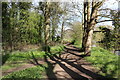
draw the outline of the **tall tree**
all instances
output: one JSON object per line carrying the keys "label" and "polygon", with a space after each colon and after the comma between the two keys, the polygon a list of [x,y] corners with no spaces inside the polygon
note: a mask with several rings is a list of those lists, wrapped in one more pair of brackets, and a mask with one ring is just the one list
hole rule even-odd
{"label": "tall tree", "polygon": [[3,11],[2,12],[3,16],[2,14],[3,33],[2,31],[3,37],[3,43],[5,43],[5,46],[10,46],[11,50],[16,48],[16,46],[18,47],[20,43],[21,46],[21,43],[34,43],[38,42],[38,39],[35,38],[35,36],[38,36],[38,32],[40,32],[36,30],[38,30],[38,26],[42,23],[38,22],[38,20],[42,20],[42,18],[40,19],[41,18],[37,15],[41,15],[37,13],[34,13],[36,12],[30,10],[31,8],[31,3],[25,2],[13,2],[7,3],[9,2],[3,2],[2,9]]}
{"label": "tall tree", "polygon": [[45,48],[44,46],[46,52],[47,51],[49,50],[46,48],[49,48],[49,43],[50,45],[51,40],[54,41],[56,33],[56,30],[58,27],[59,20],[63,10],[60,8],[62,7],[60,7],[58,2],[40,2],[39,4],[39,8],[41,12],[42,16],[43,14],[44,20],[43,27],[44,31],[43,29],[44,33],[44,44]]}
{"label": "tall tree", "polygon": [[43,29],[44,35],[44,39],[43,44],[44,42],[43,46],[44,45],[43,49],[47,52],[51,51],[49,50],[49,46],[48,43],[49,45],[50,33],[50,18],[51,14],[50,16],[51,11],[50,10],[51,2],[45,1],[47,2],[39,2],[39,8],[42,12],[42,14],[44,17]]}
{"label": "tall tree", "polygon": [[58,2],[52,2],[51,5],[51,33],[53,34],[50,35],[52,39],[52,41],[55,41],[55,37],[57,33],[56,33],[58,28],[58,24],[60,20],[60,15],[62,14],[62,10],[60,6],[60,3]]}
{"label": "tall tree", "polygon": [[70,3],[63,3],[61,4],[62,8],[60,19],[61,29],[60,33],[61,31],[60,35],[60,39],[61,37],[60,42],[62,43],[63,42],[64,32],[65,27],[64,27],[67,22],[68,24],[70,23],[66,21],[70,20],[70,16],[68,15],[69,13],[71,8],[72,8]]}
{"label": "tall tree", "polygon": [[101,7],[104,1],[105,0],[98,2],[96,0],[92,0],[92,2],[89,0],[85,0],[84,3],[84,27],[83,42],[83,49],[85,50],[85,54],[88,55],[90,55],[91,51],[91,44],[92,38],[93,30],[96,24],[97,16],[98,9]]}
{"label": "tall tree", "polygon": [[[8,7],[9,3],[5,2],[3,2],[2,5],[2,30],[3,28],[2,33],[3,37],[2,35],[2,39],[3,45],[2,43],[3,46],[8,45],[10,45],[9,40],[10,40],[10,36],[5,36],[10,34],[10,29],[9,31],[10,25],[10,20],[9,9],[9,5]],[[5,50],[7,47],[4,47]]]}

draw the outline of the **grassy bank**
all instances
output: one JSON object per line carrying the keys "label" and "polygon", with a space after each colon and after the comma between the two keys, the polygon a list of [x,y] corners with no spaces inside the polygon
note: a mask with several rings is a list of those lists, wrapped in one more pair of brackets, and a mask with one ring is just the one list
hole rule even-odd
{"label": "grassy bank", "polygon": [[90,57],[86,57],[86,61],[87,60],[90,62],[98,69],[100,74],[104,76],[116,78],[118,77],[118,56],[113,53],[110,52],[102,48],[98,47],[94,47],[93,49],[92,47],[92,52]]}

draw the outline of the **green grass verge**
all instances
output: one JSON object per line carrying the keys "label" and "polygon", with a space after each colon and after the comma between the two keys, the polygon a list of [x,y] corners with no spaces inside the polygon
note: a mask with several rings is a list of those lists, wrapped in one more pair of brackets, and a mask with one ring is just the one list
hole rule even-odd
{"label": "green grass verge", "polygon": [[[39,51],[32,51],[24,52],[16,51],[18,52],[14,52],[4,55],[2,58],[3,63],[4,61],[4,65],[2,66],[2,70],[7,70],[13,68],[18,67],[22,65],[27,63],[30,59],[33,59],[32,55],[33,56],[34,55],[35,58],[43,58],[43,57],[45,54],[45,52],[41,51],[43,52]],[[34,54],[32,54],[32,53],[33,53]]]}
{"label": "green grass verge", "polygon": [[101,71],[99,73],[104,76],[115,78],[119,77],[118,76],[118,56],[102,48],[98,47],[94,47],[93,49],[92,47],[92,52],[90,57],[86,57],[86,60],[90,62],[99,70]]}
{"label": "green grass verge", "polygon": [[[17,51],[4,55],[2,59],[3,61],[8,60],[4,63],[10,63],[19,62],[23,62],[27,60],[32,59],[32,55],[35,55],[33,56],[36,58],[43,58],[44,56],[45,55],[46,55],[44,51],[33,50],[33,51],[22,52],[18,51]],[[51,47],[51,51],[52,53],[56,53],[62,51],[64,47],[63,45],[58,45],[60,46],[55,46]],[[33,54],[32,54],[32,53],[33,53]]]}
{"label": "green grass verge", "polygon": [[42,57],[41,58],[46,54],[44,52],[38,51],[29,51],[27,52],[14,52],[10,55],[8,60],[6,60],[10,62],[19,61],[24,61],[30,59],[32,59],[32,52],[35,57],[36,58]]}
{"label": "green grass verge", "polygon": [[36,66],[31,68],[30,68],[19,71],[14,72],[2,77],[2,80],[7,80],[5,79],[14,80],[18,80],[16,79],[21,80],[25,80],[34,79],[38,79],[45,78],[45,77],[44,73],[45,69],[44,67]]}
{"label": "green grass verge", "polygon": [[4,71],[9,70],[9,69],[18,67],[24,65],[26,63],[23,63],[19,64],[7,64],[2,66],[2,70]]}

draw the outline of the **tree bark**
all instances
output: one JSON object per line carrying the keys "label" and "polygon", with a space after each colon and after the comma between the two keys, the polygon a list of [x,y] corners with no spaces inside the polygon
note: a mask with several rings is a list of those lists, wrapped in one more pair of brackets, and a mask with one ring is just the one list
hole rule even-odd
{"label": "tree bark", "polygon": [[45,11],[44,15],[45,13],[44,18],[45,16],[45,23],[44,36],[44,40],[45,38],[44,42],[45,46],[44,44],[45,47],[44,48],[45,52],[49,52],[50,51],[49,48],[48,41],[50,36],[49,32],[50,34],[50,2],[46,2]]}
{"label": "tree bark", "polygon": [[92,42],[91,44],[92,38],[93,30],[89,30],[89,32],[88,30],[86,35],[87,37],[85,45],[85,53],[86,55],[90,55],[91,51],[91,46]]}
{"label": "tree bark", "polygon": [[87,2],[84,2],[84,28],[82,29],[84,29],[82,42],[82,49],[85,50],[85,47],[86,37],[85,33],[86,34],[87,22]]}
{"label": "tree bark", "polygon": [[[98,2],[97,2],[93,0],[92,4],[91,5],[90,0],[87,0],[87,2],[84,2],[84,30],[83,39],[82,46],[84,51],[85,49],[85,52],[83,52],[87,55],[90,55],[91,51],[92,41],[93,30],[96,24],[97,16],[96,18],[97,14],[98,8],[101,6],[104,1]],[[92,5],[92,8],[89,7]]]}
{"label": "tree bark", "polygon": [[64,26],[64,19],[63,21],[61,31],[61,43],[63,43],[63,38]]}

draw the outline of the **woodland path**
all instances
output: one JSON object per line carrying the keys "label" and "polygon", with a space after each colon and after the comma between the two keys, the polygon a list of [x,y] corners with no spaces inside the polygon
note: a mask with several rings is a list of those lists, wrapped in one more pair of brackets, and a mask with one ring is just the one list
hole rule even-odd
{"label": "woodland path", "polygon": [[41,65],[46,63],[48,64],[48,68],[46,70],[46,79],[44,80],[48,79],[46,80],[115,80],[113,79],[109,79],[103,76],[98,74],[98,70],[94,67],[93,67],[91,63],[86,61],[84,58],[85,56],[82,55],[80,49],[76,47],[75,47],[72,45],[67,45],[62,53],[61,51],[60,54],[61,55],[54,55],[53,57],[49,56],[49,55],[48,53],[49,58],[46,57],[45,56],[44,61],[39,60],[35,59],[29,63],[21,66],[17,68],[14,68],[10,70],[5,71],[1,74],[3,74],[3,76],[13,72],[16,71],[22,70],[28,68],[32,67],[36,65],[38,65],[43,66]]}
{"label": "woodland path", "polygon": [[67,45],[64,50],[61,54],[62,55],[56,55],[52,57],[50,57],[49,61],[48,59],[49,63],[51,63],[53,67],[53,70],[50,71],[52,72],[51,75],[48,75],[49,80],[62,80],[60,79],[65,80],[112,80],[114,79],[109,79],[103,76],[98,74],[98,70],[94,67],[93,67],[91,63],[86,61],[84,58],[85,56],[81,54],[81,53],[80,49],[77,48],[72,45],[67,46],[69,45]]}

